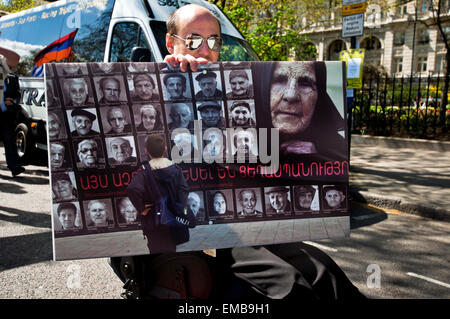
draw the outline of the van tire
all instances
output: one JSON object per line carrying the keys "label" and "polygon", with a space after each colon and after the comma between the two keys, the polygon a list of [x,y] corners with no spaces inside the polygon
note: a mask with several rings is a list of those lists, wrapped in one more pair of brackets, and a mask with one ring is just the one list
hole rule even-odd
{"label": "van tire", "polygon": [[29,132],[28,134],[28,129],[26,125],[22,123],[21,123],[16,126],[15,132],[16,150],[19,160],[23,165],[27,164],[28,161],[30,157],[31,149],[31,140]]}

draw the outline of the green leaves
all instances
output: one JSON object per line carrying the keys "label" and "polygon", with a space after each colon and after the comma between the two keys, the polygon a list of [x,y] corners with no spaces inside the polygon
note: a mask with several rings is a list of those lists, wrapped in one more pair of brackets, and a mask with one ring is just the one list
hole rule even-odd
{"label": "green leaves", "polygon": [[311,46],[307,36],[300,34],[301,29],[300,27],[298,11],[292,2],[283,0],[279,1],[223,1],[216,3],[225,13],[241,32],[259,56],[261,60],[268,61],[285,61],[289,59],[310,59],[315,57],[316,53],[315,47]]}
{"label": "green leaves", "polygon": [[43,4],[42,1],[34,0],[8,0],[0,3],[0,10],[6,11],[12,13],[32,8],[37,6]]}

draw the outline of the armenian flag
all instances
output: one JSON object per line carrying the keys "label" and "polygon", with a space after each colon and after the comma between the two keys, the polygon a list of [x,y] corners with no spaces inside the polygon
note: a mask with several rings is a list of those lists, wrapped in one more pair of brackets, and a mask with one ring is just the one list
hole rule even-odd
{"label": "armenian flag", "polygon": [[38,76],[42,73],[43,64],[48,62],[55,61],[59,61],[66,58],[70,56],[72,48],[73,41],[77,33],[78,29],[77,29],[57,40],[53,42],[36,54],[34,61],[34,67],[31,75]]}

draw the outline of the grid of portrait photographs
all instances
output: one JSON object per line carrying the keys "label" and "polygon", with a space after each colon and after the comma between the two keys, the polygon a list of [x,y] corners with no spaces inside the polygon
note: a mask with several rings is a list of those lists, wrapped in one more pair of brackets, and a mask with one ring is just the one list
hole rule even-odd
{"label": "grid of portrait photographs", "polygon": [[[197,71],[182,73],[164,63],[124,63],[62,63],[45,65],[46,101],[48,108],[49,161],[51,171],[53,220],[55,237],[62,237],[140,229],[139,213],[127,197],[126,188],[133,175],[148,158],[145,151],[146,137],[155,134],[163,136],[167,146],[166,156],[173,160],[174,156],[186,159],[186,164],[179,165],[183,168],[212,163],[218,159],[232,158],[245,161],[258,158],[260,154],[258,129],[265,126],[264,117],[272,113],[260,109],[260,97],[254,82],[258,78],[250,62],[223,62],[200,65]],[[188,205],[196,217],[198,225],[297,218],[307,218],[348,215],[347,176],[340,180],[331,178],[318,181],[299,180],[273,183],[269,178],[265,183],[235,183],[221,184],[219,179],[208,184],[190,183]],[[199,121],[202,137],[196,136]],[[321,152],[320,144],[315,147]]]}

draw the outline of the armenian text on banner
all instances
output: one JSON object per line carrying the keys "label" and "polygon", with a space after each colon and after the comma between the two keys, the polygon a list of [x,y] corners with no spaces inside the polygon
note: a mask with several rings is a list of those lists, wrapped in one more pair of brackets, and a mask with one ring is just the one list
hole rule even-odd
{"label": "armenian text on banner", "polygon": [[141,216],[127,195],[127,187],[144,162],[148,160],[145,150],[147,136],[162,135],[167,145],[166,157],[180,167],[189,187],[187,207],[195,216],[197,226],[189,229],[189,240],[177,246],[175,251],[184,251],[268,244],[349,236],[350,229],[348,197],[349,166],[347,149],[348,134],[344,112],[344,62],[219,62],[200,66],[198,71],[182,73],[164,63],[49,63],[45,64],[46,102],[48,113],[49,156],[51,183],[54,260],[151,254],[142,233]]}

